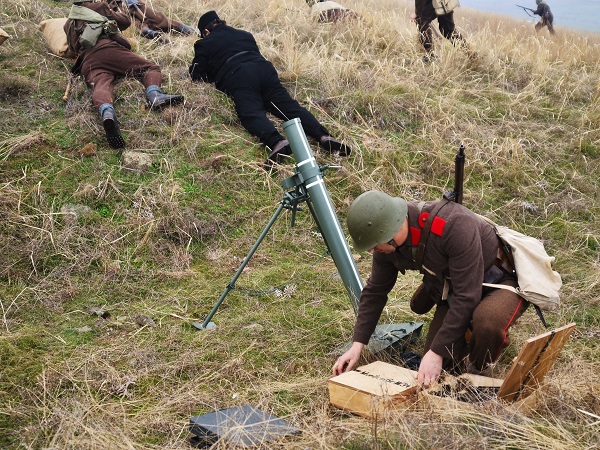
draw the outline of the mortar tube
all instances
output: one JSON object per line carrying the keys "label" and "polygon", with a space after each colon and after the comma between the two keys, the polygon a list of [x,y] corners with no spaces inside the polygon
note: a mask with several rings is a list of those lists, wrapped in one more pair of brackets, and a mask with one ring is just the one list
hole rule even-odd
{"label": "mortar tube", "polygon": [[299,119],[295,118],[286,122],[282,126],[297,164],[297,170],[302,175],[305,187],[312,205],[311,212],[321,232],[349,296],[352,305],[356,314],[358,310],[358,304],[363,287],[363,283],[355,264],[344,233],[338,219],[323,179],[322,172],[315,159]]}

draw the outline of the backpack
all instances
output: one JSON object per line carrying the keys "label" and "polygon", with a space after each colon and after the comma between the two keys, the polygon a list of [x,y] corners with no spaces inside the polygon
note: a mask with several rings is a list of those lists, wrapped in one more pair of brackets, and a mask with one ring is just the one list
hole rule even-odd
{"label": "backpack", "polygon": [[114,21],[110,20],[106,17],[88,8],[76,5],[72,5],[68,18],[72,20],[81,20],[86,22],[86,25],[79,37],[79,42],[84,49],[88,49],[92,48],[96,45],[97,41],[103,33],[109,35],[119,33],[117,25]]}
{"label": "backpack", "polygon": [[75,58],[76,54],[73,50],[69,48],[67,36],[64,29],[65,23],[69,20],[66,18],[53,18],[44,20],[39,23],[39,28],[42,32],[49,48],[50,52],[58,56],[66,58]]}
{"label": "backpack", "polygon": [[0,28],[0,45],[1,45],[10,37],[4,30]]}
{"label": "backpack", "polygon": [[560,303],[559,291],[562,285],[561,275],[552,269],[552,262],[556,259],[548,255],[542,242],[535,238],[528,236],[506,227],[498,225],[486,217],[480,216],[494,228],[498,236],[508,249],[518,281],[518,288],[502,285],[483,283],[484,286],[511,290],[541,310],[551,311],[556,309]]}
{"label": "backpack", "polygon": [[[478,215],[493,227],[498,237],[502,241],[505,252],[514,268],[518,283],[518,288],[506,285],[489,283],[482,283],[483,286],[504,289],[514,292],[532,304],[543,324],[548,327],[541,310],[551,311],[556,309],[560,303],[559,291],[562,285],[562,281],[560,275],[552,269],[552,263],[555,258],[548,255],[542,242],[537,239],[503,226],[498,225],[486,217]],[[443,206],[448,203],[448,199],[444,198],[430,213],[423,228],[418,246],[413,250],[416,266],[418,270],[424,269],[429,271],[423,264],[425,250],[431,226],[434,218]],[[445,281],[444,292],[447,292],[447,281]],[[421,202],[419,206],[420,211],[425,203]]]}
{"label": "backpack", "polygon": [[455,9],[460,6],[459,0],[433,0],[432,3],[435,10],[436,15],[440,16],[445,15],[451,12]]}

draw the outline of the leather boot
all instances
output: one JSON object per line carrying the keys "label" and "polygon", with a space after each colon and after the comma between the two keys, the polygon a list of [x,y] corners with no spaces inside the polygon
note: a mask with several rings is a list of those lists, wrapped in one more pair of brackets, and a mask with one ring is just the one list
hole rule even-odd
{"label": "leather boot", "polygon": [[150,85],[146,90],[146,95],[149,105],[152,110],[159,110],[167,106],[171,106],[183,103],[184,99],[183,95],[172,95],[164,94],[159,86],[155,85]]}
{"label": "leather boot", "polygon": [[291,155],[292,151],[288,141],[284,139],[278,142],[270,153],[268,157],[263,164],[263,167],[267,170],[271,169],[274,164],[280,164],[286,161],[286,156]]}
{"label": "leather boot", "polygon": [[103,123],[103,127],[105,131],[107,141],[112,149],[116,149],[125,148],[125,142],[121,134],[118,122],[114,108],[111,104],[106,103],[100,106],[99,113]]}
{"label": "leather boot", "polygon": [[181,23],[181,24],[174,27],[172,29],[184,35],[192,35],[197,34],[197,31],[193,28],[185,24]]}
{"label": "leather boot", "polygon": [[146,38],[151,39],[163,44],[166,44],[170,42],[168,38],[166,37],[161,33],[154,30],[152,30],[148,28],[143,28],[141,31],[141,35]]}
{"label": "leather boot", "polygon": [[351,151],[350,147],[343,143],[338,141],[332,137],[328,135],[323,135],[319,140],[319,146],[328,152],[331,153],[337,152],[339,156],[344,157],[350,155]]}

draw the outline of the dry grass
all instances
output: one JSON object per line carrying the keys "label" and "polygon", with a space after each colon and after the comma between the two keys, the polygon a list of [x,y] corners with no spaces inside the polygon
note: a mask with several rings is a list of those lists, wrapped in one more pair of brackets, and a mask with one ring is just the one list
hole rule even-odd
{"label": "dry grass", "polygon": [[[118,83],[116,107],[129,148],[153,155],[152,171],[141,176],[120,169],[118,156],[106,144],[86,86],[80,81],[67,104],[61,103],[66,62],[48,53],[36,24],[45,18],[66,16],[69,2],[0,0],[0,26],[13,36],[1,46],[0,111],[4,113],[0,141],[0,355],[0,447],[42,449],[189,449],[187,424],[191,416],[247,403],[286,419],[303,430],[301,436],[260,448],[323,449],[481,448],[586,449],[598,448],[600,300],[598,176],[600,149],[600,36],[559,30],[555,37],[534,33],[530,24],[459,9],[455,21],[479,57],[473,60],[445,41],[436,40],[437,62],[423,64],[408,1],[346,1],[361,17],[354,22],[318,25],[310,19],[304,0],[170,2],[154,0],[152,4],[194,26],[202,12],[214,8],[230,24],[253,32],[264,55],[274,63],[289,90],[335,134],[351,144],[355,153],[343,161],[315,152],[320,161],[344,166],[326,173],[326,183],[341,219],[352,200],[365,189],[379,188],[413,200],[435,198],[452,185],[453,157],[460,142],[467,146],[465,205],[498,221],[545,240],[564,282],[562,308],[546,317],[554,327],[577,321],[577,328],[547,380],[537,410],[528,413],[497,402],[439,408],[423,403],[377,424],[331,408],[326,385],[332,361],[330,352],[350,338],[354,316],[331,259],[322,257],[325,247],[307,210],[299,212],[295,228],[286,214],[276,222],[216,315],[217,330],[199,331],[191,325],[209,312],[282,199],[281,180],[292,172],[290,165],[269,176],[260,168],[265,150],[240,127],[230,101],[210,85],[190,83],[187,71],[195,38],[175,36],[164,47],[127,33],[138,52],[162,65],[165,91],[185,93],[186,106],[156,114],[146,109],[140,84],[129,79]],[[415,274],[399,278],[382,322],[428,320],[411,313],[405,301],[420,281]],[[512,334],[513,343],[496,365],[500,378],[525,340],[544,331],[534,313],[526,313]],[[78,151],[89,142],[98,144],[97,156],[81,159]],[[357,263],[364,278],[368,277],[370,259],[362,254]],[[212,447],[225,450],[227,441]]]}

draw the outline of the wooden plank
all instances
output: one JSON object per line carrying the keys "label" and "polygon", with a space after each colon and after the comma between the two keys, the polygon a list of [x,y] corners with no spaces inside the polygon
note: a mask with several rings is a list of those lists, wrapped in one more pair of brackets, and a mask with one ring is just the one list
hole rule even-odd
{"label": "wooden plank", "polygon": [[466,373],[458,376],[457,378],[467,380],[471,385],[481,387],[501,387],[504,381],[503,379],[494,378],[482,376],[481,375],[471,374]]}
{"label": "wooden plank", "polygon": [[574,322],[562,327],[527,340],[508,373],[498,393],[498,397],[508,402],[513,402],[524,398],[532,393],[537,387],[543,383],[545,376],[554,364],[558,356],[576,325]]}

